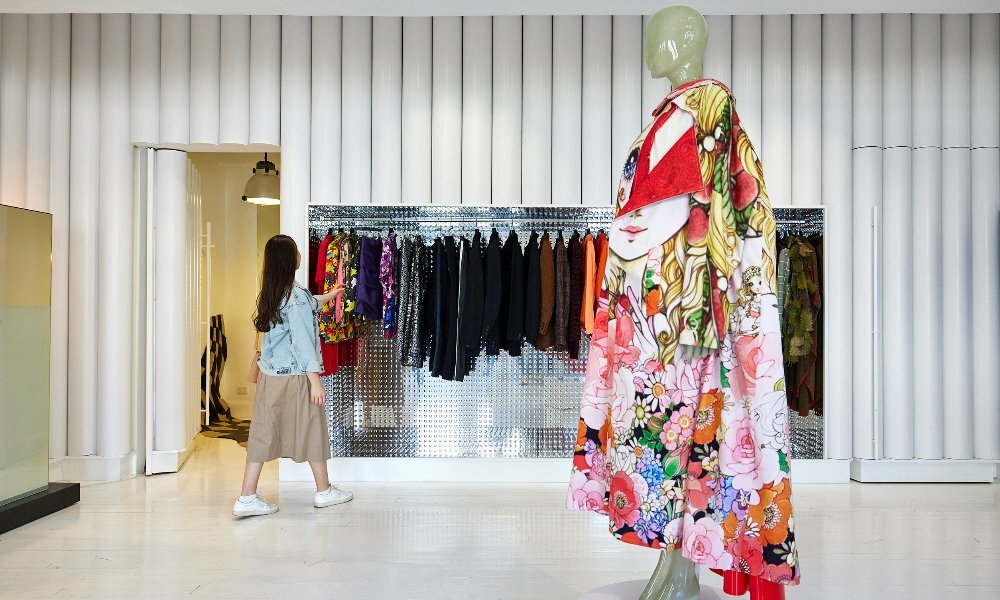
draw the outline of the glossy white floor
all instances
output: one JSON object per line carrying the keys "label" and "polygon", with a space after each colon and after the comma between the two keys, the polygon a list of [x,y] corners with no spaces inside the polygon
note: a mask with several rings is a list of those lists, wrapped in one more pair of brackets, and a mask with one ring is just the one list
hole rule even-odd
{"label": "glossy white floor", "polygon": [[[196,451],[181,473],[84,487],[81,504],[0,537],[0,598],[224,598],[451,599],[569,599],[616,581],[648,577],[657,554],[612,540],[601,517],[565,511],[562,485],[476,485],[352,484],[357,500],[345,506],[314,510],[309,484],[278,483],[276,464],[266,468],[261,492],[282,505],[277,515],[237,521],[228,515],[239,483],[244,452],[233,441],[200,439]],[[1000,485],[863,485],[836,486],[802,485],[794,490],[804,583],[788,592],[789,599],[1000,599]],[[703,581],[717,586],[719,577],[703,572]]]}

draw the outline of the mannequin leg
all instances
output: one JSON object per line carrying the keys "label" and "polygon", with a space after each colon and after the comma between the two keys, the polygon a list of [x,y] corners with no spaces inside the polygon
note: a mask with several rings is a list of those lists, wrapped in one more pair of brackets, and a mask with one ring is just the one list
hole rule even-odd
{"label": "mannequin leg", "polygon": [[698,600],[700,596],[700,588],[698,582],[694,563],[683,556],[680,551],[662,551],[657,565],[639,600]]}

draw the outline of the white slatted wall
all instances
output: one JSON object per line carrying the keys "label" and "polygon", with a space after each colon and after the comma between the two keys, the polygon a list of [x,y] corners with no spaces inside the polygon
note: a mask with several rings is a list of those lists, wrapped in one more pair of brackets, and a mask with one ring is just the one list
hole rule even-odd
{"label": "white slatted wall", "polygon": [[[305,203],[610,204],[625,151],[668,86],[649,77],[642,64],[643,16],[463,17],[88,16],[2,15],[0,24],[0,201],[53,211],[56,225],[55,289],[60,298],[72,291],[73,319],[59,301],[54,311],[52,456],[117,453],[129,447],[119,415],[125,388],[113,378],[113,364],[125,364],[128,331],[116,331],[111,313],[126,305],[127,286],[112,258],[130,246],[128,141],[147,145],[248,144],[282,148],[283,229],[302,241]],[[742,119],[761,155],[774,205],[827,206],[826,276],[828,457],[834,458],[1000,458],[1000,263],[1000,81],[1000,17],[995,15],[711,16],[705,74],[730,84]]]}

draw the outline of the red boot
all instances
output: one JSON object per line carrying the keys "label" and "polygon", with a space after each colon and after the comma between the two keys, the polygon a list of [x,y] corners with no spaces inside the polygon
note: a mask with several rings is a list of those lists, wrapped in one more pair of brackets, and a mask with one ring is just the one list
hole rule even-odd
{"label": "red boot", "polygon": [[733,570],[724,571],[717,569],[711,569],[711,571],[723,577],[723,591],[727,594],[734,596],[742,596],[747,592],[750,578],[746,574]]}
{"label": "red boot", "polygon": [[785,586],[759,577],[750,577],[749,582],[750,600],[785,600]]}

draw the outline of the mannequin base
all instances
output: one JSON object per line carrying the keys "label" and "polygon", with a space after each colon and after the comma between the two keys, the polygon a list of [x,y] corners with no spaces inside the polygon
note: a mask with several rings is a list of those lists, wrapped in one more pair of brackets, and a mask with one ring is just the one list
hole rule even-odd
{"label": "mannequin base", "polygon": [[[578,600],[633,600],[639,598],[648,582],[644,580],[634,580],[615,583],[592,590],[580,596]],[[700,600],[725,600],[732,597],[723,594],[721,590],[701,584],[700,589]]]}

